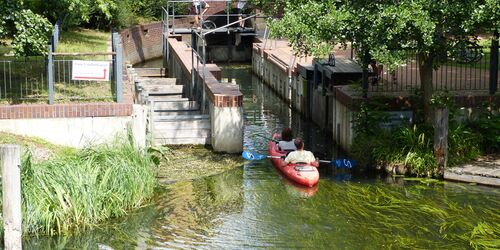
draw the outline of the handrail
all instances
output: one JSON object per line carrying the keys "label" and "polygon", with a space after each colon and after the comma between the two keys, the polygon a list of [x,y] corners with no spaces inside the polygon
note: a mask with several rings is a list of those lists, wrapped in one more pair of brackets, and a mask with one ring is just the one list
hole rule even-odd
{"label": "handrail", "polygon": [[[223,29],[238,23],[240,22],[239,20],[234,22],[233,22],[217,28],[216,29],[212,29],[204,33],[202,32],[203,35],[205,35],[213,33],[221,29]],[[258,16],[258,14],[253,14],[255,15],[252,15],[242,19],[244,21],[251,18]]]}

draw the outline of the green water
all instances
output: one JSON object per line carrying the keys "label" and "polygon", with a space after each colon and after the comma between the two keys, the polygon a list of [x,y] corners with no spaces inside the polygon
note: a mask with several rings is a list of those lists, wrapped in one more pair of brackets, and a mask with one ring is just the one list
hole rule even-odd
{"label": "green water", "polygon": [[[161,187],[151,205],[135,211],[125,218],[115,220],[94,230],[73,236],[53,238],[32,238],[24,240],[25,249],[93,249],[109,247],[116,249],[144,248],[165,249],[384,249],[390,248],[427,249],[464,249],[489,247],[500,249],[500,189],[456,183],[431,183],[405,180],[401,178],[372,177],[344,171],[337,171],[326,165],[320,167],[321,178],[318,187],[300,188],[287,181],[277,173],[268,160],[256,162],[248,162],[242,166],[218,175],[192,181],[175,183]],[[246,123],[244,149],[266,153],[267,141],[264,137],[286,126],[292,127],[306,142],[306,146],[322,158],[344,157],[332,144],[328,136],[293,112],[256,78],[252,76],[248,66],[224,67],[224,79],[239,84],[245,96],[244,102]]]}

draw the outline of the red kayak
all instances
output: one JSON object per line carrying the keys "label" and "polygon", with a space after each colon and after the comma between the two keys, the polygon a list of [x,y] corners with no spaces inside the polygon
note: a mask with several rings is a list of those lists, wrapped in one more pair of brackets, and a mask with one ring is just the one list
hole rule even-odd
{"label": "red kayak", "polygon": [[319,180],[319,173],[316,167],[306,164],[299,163],[295,164],[291,163],[283,167],[281,167],[282,162],[287,153],[286,151],[280,151],[276,142],[281,139],[281,134],[275,133],[272,138],[269,142],[269,155],[274,156],[278,156],[281,158],[270,158],[275,168],[281,172],[285,177],[299,184],[306,186],[311,187],[317,184]]}

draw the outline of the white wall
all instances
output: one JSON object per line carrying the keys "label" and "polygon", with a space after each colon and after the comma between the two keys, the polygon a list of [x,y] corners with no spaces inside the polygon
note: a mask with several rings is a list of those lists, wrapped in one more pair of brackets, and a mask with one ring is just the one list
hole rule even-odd
{"label": "white wall", "polygon": [[38,137],[55,144],[81,148],[90,144],[96,144],[110,142],[117,136],[122,136],[126,135],[128,127],[130,127],[137,144],[141,147],[145,147],[146,139],[146,126],[147,110],[139,105],[134,105],[132,116],[118,117],[95,117],[73,118],[28,119],[10,119],[0,120],[0,131],[26,136]]}

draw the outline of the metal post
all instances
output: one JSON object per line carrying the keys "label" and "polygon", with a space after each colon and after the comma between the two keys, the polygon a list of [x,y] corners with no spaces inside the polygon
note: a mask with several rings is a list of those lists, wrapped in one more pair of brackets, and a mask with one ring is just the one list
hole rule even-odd
{"label": "metal post", "polygon": [[59,25],[57,21],[54,27],[54,51],[55,51],[58,44],[59,38]]}
{"label": "metal post", "polygon": [[192,98],[196,98],[195,93],[196,95],[195,88],[195,75],[194,71],[195,71],[194,61],[195,55],[194,56],[195,51],[196,41],[197,40],[195,36],[197,35],[193,29],[191,32],[192,39],[191,40],[191,48],[192,54],[191,52],[192,58],[191,63],[192,61],[191,74],[191,96]]}
{"label": "metal post", "polygon": [[48,95],[49,101],[48,99],[49,104],[54,104],[54,68],[53,53],[52,46],[54,45],[49,45],[48,47],[49,51],[48,55],[47,72]]}
{"label": "metal post", "polygon": [[201,111],[204,115],[205,113],[205,109],[206,103],[205,105],[206,99],[205,83],[206,75],[206,44],[205,37],[202,33],[202,43],[203,47],[202,58],[203,62],[202,83],[202,101],[201,106],[202,104]]}
{"label": "metal post", "polygon": [[499,68],[498,70],[499,62],[499,35],[498,31],[494,31],[494,35],[492,38],[491,48],[490,59],[490,93],[491,95],[495,94],[498,89],[498,74]]}
{"label": "metal post", "polygon": [[[226,7],[227,23],[225,24],[229,24],[230,22],[229,11],[230,13],[230,2],[226,2]],[[228,26],[227,32],[228,36],[230,33],[229,28]]]}
{"label": "metal post", "polygon": [[3,217],[4,226],[4,246],[6,250],[22,249],[22,243],[21,239],[22,235],[21,194],[20,162],[20,147],[17,145],[0,145],[0,159],[2,170]]}
{"label": "metal post", "polygon": [[122,69],[123,65],[122,43],[121,45],[119,34],[115,32],[116,33],[113,33],[114,38],[113,39],[115,46],[115,53],[114,70],[115,74],[116,92],[116,102],[119,103],[123,103],[123,88],[122,83],[123,79],[122,74],[123,74]]}
{"label": "metal post", "polygon": [[172,25],[173,33],[175,36],[175,4],[176,3],[172,4]]}

